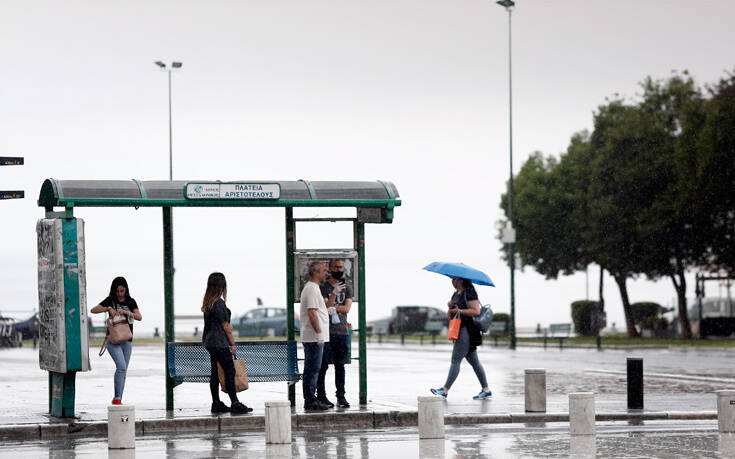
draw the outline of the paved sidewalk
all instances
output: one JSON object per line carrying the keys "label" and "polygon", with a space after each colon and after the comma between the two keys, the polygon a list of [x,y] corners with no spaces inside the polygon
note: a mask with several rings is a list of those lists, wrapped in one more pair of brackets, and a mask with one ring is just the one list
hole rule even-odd
{"label": "paved sidewalk", "polygon": [[[714,419],[716,407],[715,390],[735,387],[728,350],[663,349],[635,351],[635,355],[644,358],[645,378],[645,411],[629,412],[626,407],[625,359],[631,351],[526,348],[515,351],[483,345],[479,352],[494,394],[492,400],[478,401],[470,399],[479,389],[474,373],[466,362],[446,402],[447,424],[565,421],[568,408],[568,392],[591,391],[596,393],[596,410],[601,419]],[[299,383],[294,420],[296,428],[312,425],[368,428],[415,425],[416,396],[429,394],[428,388],[442,385],[449,365],[451,347],[446,345],[405,345],[371,343],[368,349],[368,405],[360,407],[357,402],[358,375],[356,363],[347,369],[348,399],[354,406],[347,410],[334,410],[327,415],[304,414]],[[109,356],[92,356],[93,371],[77,374],[77,420],[58,420],[47,415],[47,373],[38,369],[37,351],[27,348],[0,351],[0,407],[0,424],[5,432],[40,432],[44,428],[48,435],[103,434],[103,425],[107,418],[106,407],[111,397],[114,366]],[[286,383],[253,383],[248,391],[241,393],[241,399],[256,410],[249,416],[213,418],[209,412],[210,397],[207,384],[186,383],[175,388],[176,411],[168,413],[164,409],[163,347],[159,345],[137,345],[134,349],[123,401],[136,406],[136,419],[149,426],[148,432],[205,430],[221,431],[229,425],[261,429],[265,401],[287,398]],[[525,414],[523,402],[523,368],[547,368],[547,416]],[[328,374],[328,389],[332,384],[332,370]]]}

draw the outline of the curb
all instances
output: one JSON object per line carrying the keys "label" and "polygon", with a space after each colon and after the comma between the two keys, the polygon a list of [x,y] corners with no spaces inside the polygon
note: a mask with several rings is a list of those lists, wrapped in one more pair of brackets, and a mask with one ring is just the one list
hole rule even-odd
{"label": "curb", "polygon": [[[356,411],[347,412],[292,414],[292,430],[325,429],[377,429],[391,427],[414,427],[418,425],[418,411]],[[246,416],[204,417],[165,419],[137,420],[135,426],[136,436],[170,434],[199,433],[224,433],[242,431],[265,431],[265,420],[263,414]],[[107,435],[107,421],[61,423],[13,425],[0,426],[0,440],[9,440],[13,441],[62,439],[80,437],[98,437]],[[445,425],[479,425],[528,423],[569,422],[569,413],[510,413],[488,414],[445,414]],[[671,412],[614,413],[596,413],[596,421],[639,421],[662,420],[717,420],[717,411],[687,412]]]}

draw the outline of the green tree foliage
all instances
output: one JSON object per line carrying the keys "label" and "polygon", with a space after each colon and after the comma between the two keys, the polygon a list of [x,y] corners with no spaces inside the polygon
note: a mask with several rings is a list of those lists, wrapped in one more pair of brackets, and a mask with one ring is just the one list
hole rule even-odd
{"label": "green tree foliage", "polygon": [[571,303],[571,314],[574,325],[574,328],[577,333],[584,336],[596,336],[596,331],[593,322],[594,311],[599,309],[599,301],[580,300]]}
{"label": "green tree foliage", "polygon": [[[686,310],[686,270],[694,266],[731,270],[735,264],[735,99],[735,75],[731,75],[710,88],[706,98],[688,74],[684,72],[663,80],[646,79],[641,84],[643,92],[636,103],[614,99],[599,107],[594,116],[594,131],[574,134],[568,149],[558,160],[536,152],[524,163],[515,179],[514,225],[517,230],[516,247],[524,265],[529,265],[548,278],[581,270],[594,261],[610,273],[619,287],[629,336],[637,336],[636,323],[627,290],[627,280],[643,274],[650,279],[670,278],[677,292],[679,317],[684,338],[692,337]],[[500,206],[507,210],[507,195],[502,195]]]}
{"label": "green tree foliage", "polygon": [[631,305],[632,307],[633,315],[636,325],[641,325],[644,320],[650,317],[656,317],[663,310],[662,306],[657,303],[653,302],[636,302]]}

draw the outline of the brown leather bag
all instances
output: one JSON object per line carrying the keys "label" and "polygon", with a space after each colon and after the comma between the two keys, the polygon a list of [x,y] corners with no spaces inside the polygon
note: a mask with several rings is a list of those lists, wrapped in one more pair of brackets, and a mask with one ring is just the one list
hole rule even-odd
{"label": "brown leather bag", "polygon": [[121,314],[117,314],[113,317],[109,317],[107,320],[107,325],[108,329],[107,340],[113,344],[118,344],[132,339],[133,335],[128,323],[128,320],[126,316]]}

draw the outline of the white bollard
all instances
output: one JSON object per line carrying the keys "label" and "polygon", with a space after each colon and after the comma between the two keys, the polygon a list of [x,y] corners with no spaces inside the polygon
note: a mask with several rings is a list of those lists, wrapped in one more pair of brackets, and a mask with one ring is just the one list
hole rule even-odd
{"label": "white bollard", "polygon": [[108,449],[130,449],[135,448],[135,407],[132,405],[110,405],[108,408]]}
{"label": "white bollard", "polygon": [[435,396],[418,396],[418,413],[419,435],[419,439],[431,439],[444,438],[444,401],[443,397]]}
{"label": "white bollard", "polygon": [[596,435],[595,422],[595,406],[594,393],[590,392],[569,393],[569,413],[570,431],[571,435]]}
{"label": "white bollard", "polygon": [[265,417],[266,439],[266,444],[287,444],[292,442],[291,429],[291,406],[289,401],[282,401],[269,401],[265,402]]}
{"label": "white bollard", "polygon": [[717,398],[718,424],[720,432],[724,433],[735,432],[735,390],[716,390]]}
{"label": "white bollard", "polygon": [[524,383],[525,389],[525,412],[546,412],[546,369],[534,368],[536,369],[525,369]]}

